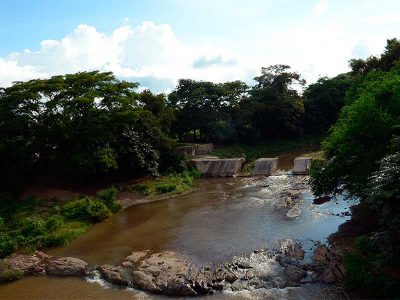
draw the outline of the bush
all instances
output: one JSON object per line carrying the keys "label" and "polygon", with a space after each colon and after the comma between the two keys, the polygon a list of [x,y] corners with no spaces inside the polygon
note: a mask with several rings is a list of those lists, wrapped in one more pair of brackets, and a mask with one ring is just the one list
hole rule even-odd
{"label": "bush", "polygon": [[159,183],[161,184],[157,184],[155,188],[158,193],[160,193],[160,194],[173,192],[173,191],[177,189],[176,184],[170,183]]}
{"label": "bush", "polygon": [[48,217],[45,223],[45,227],[47,230],[47,231],[51,232],[63,226],[64,220],[61,215],[53,215]]}
{"label": "bush", "polygon": [[71,219],[87,221],[92,223],[95,222],[99,222],[111,216],[111,212],[108,208],[103,202],[94,200],[89,198],[82,198],[71,201],[65,205],[62,209],[62,213],[66,218]]}
{"label": "bush", "polygon": [[102,190],[97,193],[99,200],[101,200],[112,212],[116,212],[121,209],[121,205],[117,202],[117,198],[118,190],[113,185],[112,187]]}
{"label": "bush", "polygon": [[7,269],[3,270],[0,274],[0,277],[1,281],[7,282],[11,282],[20,279],[23,275],[24,274],[23,272],[19,270],[6,268]]}
{"label": "bush", "polygon": [[17,248],[17,244],[15,240],[9,235],[3,232],[0,232],[0,258],[9,255],[14,252]]}

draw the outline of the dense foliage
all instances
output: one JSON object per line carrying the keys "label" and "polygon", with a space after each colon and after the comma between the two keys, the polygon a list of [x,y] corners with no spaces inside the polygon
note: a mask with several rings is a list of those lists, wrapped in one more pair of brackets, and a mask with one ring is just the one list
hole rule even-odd
{"label": "dense foliage", "polygon": [[157,175],[160,162],[160,155],[170,152],[172,142],[168,137],[168,131],[173,118],[172,111],[166,107],[165,96],[151,94],[148,90],[139,95],[135,90],[138,84],[118,80],[110,73],[85,72],[62,76],[57,76],[47,79],[16,83],[11,87],[0,90],[0,177],[13,182],[35,172],[44,172],[81,178],[111,173],[118,170],[132,173]]}
{"label": "dense foliage", "polygon": [[400,141],[399,137],[400,115],[400,42],[395,39],[388,41],[387,47],[381,57],[371,57],[366,60],[354,60],[350,62],[355,79],[347,94],[344,107],[337,122],[332,128],[329,135],[322,144],[326,159],[314,162],[312,166],[312,187],[315,193],[320,194],[345,190],[352,196],[357,196],[366,210],[365,215],[358,222],[368,228],[368,232],[358,239],[353,253],[348,254],[346,261],[348,274],[346,280],[349,287],[376,297],[400,297],[399,282],[395,275],[400,267],[399,259],[400,251],[400,203],[399,198],[400,176]]}

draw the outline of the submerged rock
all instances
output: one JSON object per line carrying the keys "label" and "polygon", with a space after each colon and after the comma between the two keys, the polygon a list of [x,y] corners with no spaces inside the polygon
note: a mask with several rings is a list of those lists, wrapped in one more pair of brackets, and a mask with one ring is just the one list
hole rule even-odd
{"label": "submerged rock", "polygon": [[301,212],[300,208],[294,207],[292,208],[286,213],[286,217],[291,218],[291,219],[298,218],[300,216]]}

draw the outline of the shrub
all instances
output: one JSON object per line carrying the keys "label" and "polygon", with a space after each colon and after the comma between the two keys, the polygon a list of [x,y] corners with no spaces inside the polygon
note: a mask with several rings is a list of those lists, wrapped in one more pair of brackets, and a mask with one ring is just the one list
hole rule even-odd
{"label": "shrub", "polygon": [[53,215],[48,217],[45,223],[45,228],[50,232],[51,232],[59,228],[63,225],[64,221],[64,220],[61,215]]}
{"label": "shrub", "polygon": [[176,190],[176,185],[172,183],[161,183],[157,185],[156,186],[156,191],[161,194],[164,193],[169,193],[175,190]]}
{"label": "shrub", "polygon": [[117,202],[117,198],[118,190],[113,185],[112,187],[102,190],[97,193],[98,197],[112,212],[116,212],[121,209],[121,205]]}
{"label": "shrub", "polygon": [[20,230],[21,235],[25,237],[34,237],[42,235],[46,233],[46,224],[45,220],[35,215],[31,216],[30,216],[20,219],[18,226]]}
{"label": "shrub", "polygon": [[17,244],[15,240],[9,235],[5,233],[1,232],[0,233],[0,258],[3,257],[4,257],[14,252],[17,248]]}
{"label": "shrub", "polygon": [[111,212],[108,208],[103,202],[94,200],[89,198],[82,198],[71,201],[65,205],[62,209],[62,213],[66,218],[71,219],[77,219],[90,222],[98,222],[103,220],[111,216]]}
{"label": "shrub", "polygon": [[9,282],[14,281],[20,279],[23,275],[24,274],[22,271],[14,269],[6,268],[6,269],[2,271],[0,275],[0,279],[5,282]]}

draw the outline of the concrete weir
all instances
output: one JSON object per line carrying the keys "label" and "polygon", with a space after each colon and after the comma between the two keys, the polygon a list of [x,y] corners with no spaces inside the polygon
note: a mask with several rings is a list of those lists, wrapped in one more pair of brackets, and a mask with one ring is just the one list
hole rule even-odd
{"label": "concrete weir", "polygon": [[295,175],[306,175],[310,172],[309,171],[311,164],[311,157],[299,157],[294,159],[294,166],[292,172]]}
{"label": "concrete weir", "polygon": [[242,158],[221,159],[219,158],[199,158],[197,159],[193,159],[189,161],[194,164],[198,170],[206,176],[220,177],[224,177],[233,176],[239,173],[246,159]]}
{"label": "concrete weir", "polygon": [[252,172],[252,176],[264,175],[268,175],[267,176],[271,175],[277,170],[278,166],[278,158],[261,158],[256,160],[254,168]]}

